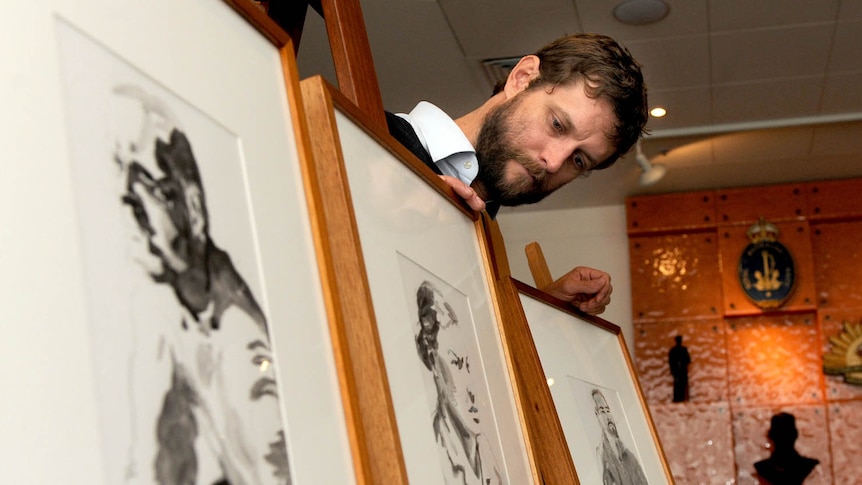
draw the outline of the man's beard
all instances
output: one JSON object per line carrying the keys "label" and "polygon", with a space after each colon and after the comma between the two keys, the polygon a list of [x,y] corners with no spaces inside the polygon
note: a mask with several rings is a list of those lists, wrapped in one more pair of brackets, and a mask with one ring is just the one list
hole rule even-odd
{"label": "man's beard", "polygon": [[[513,145],[512,142],[519,137],[520,127],[511,126],[512,115],[520,100],[516,97],[510,101],[495,108],[484,120],[477,140],[476,153],[479,164],[477,178],[484,186],[488,199],[498,202],[506,206],[514,206],[539,202],[552,192],[542,183],[548,174],[539,164]],[[509,159],[523,166],[532,177],[521,177],[511,182],[506,180],[506,167]]]}
{"label": "man's beard", "polygon": [[607,428],[611,435],[619,440],[619,436],[617,428],[615,422],[612,421],[607,424]]}

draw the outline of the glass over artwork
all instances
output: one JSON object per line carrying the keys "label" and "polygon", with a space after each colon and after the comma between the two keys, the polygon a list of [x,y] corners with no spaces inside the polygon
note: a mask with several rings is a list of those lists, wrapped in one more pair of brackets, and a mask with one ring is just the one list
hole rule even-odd
{"label": "glass over artwork", "polygon": [[404,256],[399,254],[399,265],[404,282],[408,308],[415,309],[415,319],[410,322],[415,336],[416,354],[423,367],[423,381],[430,412],[428,424],[433,430],[444,480],[448,484],[500,484],[507,483],[500,461],[502,454],[492,413],[487,381],[483,368],[468,299],[465,295]]}
{"label": "glass over artwork", "polygon": [[241,146],[237,136],[81,32],[58,21],[69,138],[85,252],[86,292],[90,308],[92,341],[109,483],[290,483],[290,474],[268,323],[260,301],[261,287]]}
{"label": "glass over artwork", "polygon": [[536,289],[515,281],[520,293],[520,300],[544,371],[580,484],[627,484],[634,485],[672,483],[672,478],[629,359],[619,327],[597,317],[575,312],[566,307],[550,301]]}
{"label": "glass over artwork", "polygon": [[579,477],[587,478],[592,472],[602,484],[621,484],[644,485],[648,483],[641,464],[641,460],[618,393],[616,390],[570,376],[566,376],[567,383],[578,412],[589,446],[593,451],[593,461],[581,460],[582,466],[578,468]]}

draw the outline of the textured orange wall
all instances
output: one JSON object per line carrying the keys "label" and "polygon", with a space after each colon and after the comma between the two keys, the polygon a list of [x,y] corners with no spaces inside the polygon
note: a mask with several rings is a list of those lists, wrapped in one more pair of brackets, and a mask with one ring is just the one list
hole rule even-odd
{"label": "textured orange wall", "polygon": [[[862,387],[844,383],[840,376],[824,376],[821,356],[831,348],[828,339],[840,331],[842,322],[862,322],[862,179],[858,179],[629,198],[627,204],[635,342],[635,367],[675,478],[679,484],[754,484],[753,463],[769,456],[767,433],[770,417],[781,410],[795,414],[800,433],[796,450],[821,462],[806,484],[862,484],[862,461],[854,456],[862,437]],[[765,312],[747,299],[736,278],[738,259],[748,242],[745,232],[760,216],[779,226],[779,240],[792,254],[796,268],[795,290],[781,308]],[[672,382],[666,356],[678,334],[691,355],[689,401],[672,404]]]}

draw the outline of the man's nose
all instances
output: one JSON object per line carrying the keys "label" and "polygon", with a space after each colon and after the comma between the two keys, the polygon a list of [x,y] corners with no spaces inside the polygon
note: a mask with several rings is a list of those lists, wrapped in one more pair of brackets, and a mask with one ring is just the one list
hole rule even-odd
{"label": "man's nose", "polygon": [[570,143],[555,141],[547,146],[546,149],[544,159],[546,166],[545,168],[548,173],[556,173],[570,157],[573,150]]}

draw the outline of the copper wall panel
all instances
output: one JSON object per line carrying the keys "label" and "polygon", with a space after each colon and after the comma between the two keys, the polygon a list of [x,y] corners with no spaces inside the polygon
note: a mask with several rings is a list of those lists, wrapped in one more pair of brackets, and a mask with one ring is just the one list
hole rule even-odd
{"label": "copper wall panel", "polygon": [[809,313],[737,318],[728,320],[727,342],[728,348],[728,377],[730,402],[735,406],[784,405],[798,403],[822,403],[824,398],[821,347],[815,315]]}
{"label": "copper wall panel", "polygon": [[712,317],[717,316],[722,303],[719,281],[718,256],[715,234],[711,232],[689,234],[639,237],[630,239],[630,256],[632,287],[632,302],[635,321],[654,321],[658,319],[688,319],[700,317]]}
{"label": "copper wall panel", "polygon": [[626,200],[627,214],[627,226],[630,234],[643,234],[653,232],[663,232],[684,230],[688,231],[713,227],[716,221],[715,210],[715,197],[713,191],[704,191],[679,194],[668,194],[660,197],[648,196],[631,197]]}
{"label": "copper wall panel", "polygon": [[642,323],[635,325],[635,363],[640,383],[649,404],[666,404],[672,402],[673,392],[673,380],[669,369],[668,352],[675,345],[674,336],[683,335],[683,344],[687,349],[691,358],[689,369],[689,403],[709,403],[727,400],[727,387],[725,331],[725,323],[720,317],[712,319],[678,322]]}
{"label": "copper wall panel", "polygon": [[858,308],[862,306],[862,247],[862,221],[812,224],[812,243],[818,303],[822,307]]}
{"label": "copper wall panel", "polygon": [[[753,483],[753,462],[768,456],[765,437],[771,414],[782,410],[796,414],[800,435],[797,448],[804,454],[822,460],[808,484],[862,484],[862,461],[857,458],[862,432],[862,387],[845,383],[841,376],[824,376],[822,355],[831,349],[828,338],[840,333],[843,321],[862,322],[862,179],[714,191],[710,199],[707,192],[636,197],[628,200],[633,305],[635,366],[677,483]],[[749,301],[738,281],[738,260],[749,241],[744,233],[761,215],[780,227],[779,241],[789,249],[796,267],[796,289],[780,309],[765,311]],[[672,382],[666,359],[676,333],[682,335],[692,357],[689,402],[671,404]]]}
{"label": "copper wall panel", "polygon": [[794,415],[799,436],[796,442],[796,449],[801,455],[821,460],[804,484],[808,485],[827,485],[832,483],[828,425],[825,405],[815,406],[773,406],[733,409],[733,420],[734,451],[738,472],[738,484],[757,484],[754,474],[754,463],[769,457],[770,451],[767,435],[771,417],[778,412],[787,412]]}
{"label": "copper wall panel", "polygon": [[836,484],[847,485],[857,485],[862,484],[862,473],[860,473],[860,461],[859,452],[862,441],[862,401],[849,401],[830,404],[828,408],[829,414],[829,430],[831,438],[831,448],[832,470]]}
{"label": "copper wall panel", "polygon": [[[795,268],[795,287],[788,299],[779,310],[814,310],[817,304],[814,268],[810,230],[806,221],[797,221],[795,222],[775,223],[780,232],[778,240],[792,256]],[[723,226],[718,229],[718,236],[722,274],[723,304],[723,313],[728,316],[751,315],[761,314],[764,310],[753,303],[745,293],[739,280],[738,269],[740,258],[750,241],[746,234],[750,226],[742,225],[740,226]]]}
{"label": "copper wall panel", "polygon": [[[855,309],[826,309],[819,312],[821,338],[821,353],[828,353],[833,345],[829,342],[829,337],[834,337],[841,333],[844,322],[858,325],[862,320],[862,308]],[[825,375],[825,390],[827,400],[834,401],[852,399],[862,399],[862,386],[846,383],[842,376]]]}
{"label": "copper wall panel", "polygon": [[840,180],[804,183],[804,189],[807,195],[808,203],[808,215],[810,219],[831,218],[862,217],[862,179],[852,179],[848,180]]}
{"label": "copper wall panel", "polygon": [[774,221],[802,218],[807,213],[806,192],[801,184],[787,184],[753,188],[727,189],[716,191],[717,224],[751,224],[755,222],[761,217]]}
{"label": "copper wall panel", "polygon": [[733,450],[733,438],[731,432],[731,412],[726,403],[716,404],[683,404],[665,404],[651,406],[651,414],[676,483],[681,484],[698,484],[721,485],[733,482],[735,472]]}

